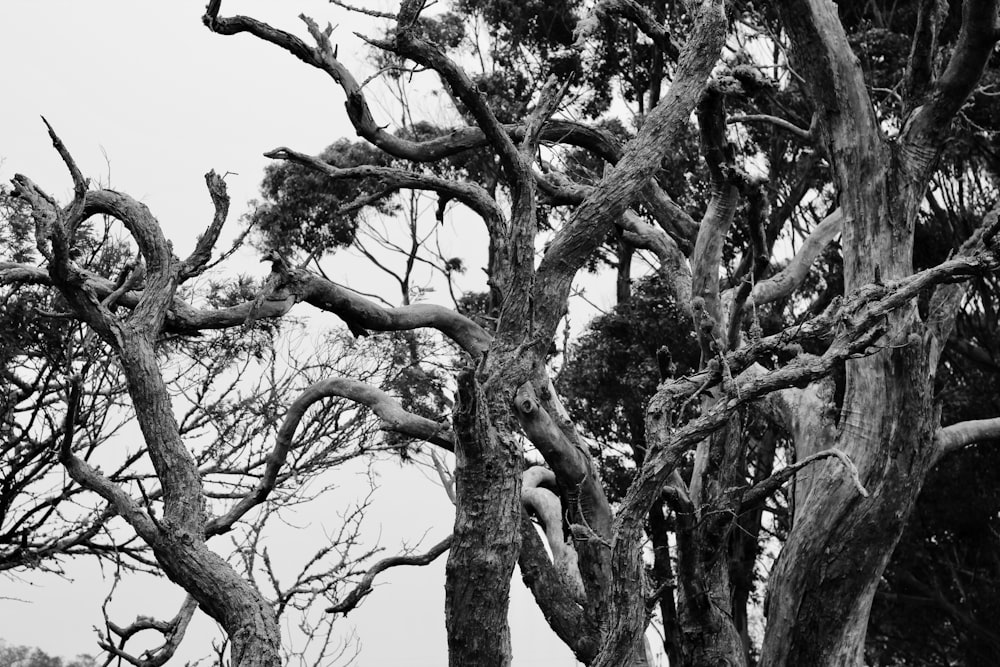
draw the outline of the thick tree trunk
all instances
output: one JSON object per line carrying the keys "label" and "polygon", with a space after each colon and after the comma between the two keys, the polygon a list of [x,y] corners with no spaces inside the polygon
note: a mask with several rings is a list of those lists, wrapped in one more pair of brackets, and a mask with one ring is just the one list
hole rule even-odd
{"label": "thick tree trunk", "polygon": [[682,659],[678,664],[687,667],[698,667],[712,665],[725,665],[729,667],[746,667],[746,656],[742,638],[734,623],[732,611],[732,600],[727,559],[720,556],[705,573],[706,588],[699,592],[700,599],[689,599],[685,588],[681,586],[679,601]]}
{"label": "thick tree trunk", "polygon": [[[927,353],[922,337],[912,333],[895,348],[880,353],[874,358],[852,361],[837,445],[852,457],[871,496],[862,499],[837,462],[827,463],[812,484],[810,494],[797,509],[794,529],[773,571],[769,602],[766,608],[768,621],[761,666],[826,665],[863,665],[865,639],[870,607],[880,579],[934,458],[933,432],[935,427]],[[882,395],[874,401],[873,390]]]}
{"label": "thick tree trunk", "polygon": [[733,610],[733,595],[730,577],[730,534],[735,522],[739,500],[732,491],[742,485],[745,462],[741,417],[737,414],[730,418],[726,427],[714,433],[699,445],[698,452],[702,457],[701,467],[696,460],[691,487],[691,499],[695,516],[687,517],[682,509],[678,514],[678,571],[681,581],[678,599],[683,665],[690,666],[710,665],[745,666],[747,656]]}
{"label": "thick tree trunk", "polygon": [[169,578],[192,594],[204,611],[221,625],[229,638],[232,667],[279,667],[282,663],[280,630],[272,607],[252,584],[234,571],[231,566],[197,539],[181,531],[170,531],[154,544],[154,553]]}
{"label": "thick tree trunk", "polygon": [[456,454],[456,514],[454,536],[446,568],[446,621],[449,650],[449,664],[453,667],[502,667],[512,663],[508,617],[510,584],[520,545],[521,501],[521,448],[510,431],[501,428],[512,422],[509,410],[513,396],[491,395],[488,399],[470,370],[459,376],[458,400],[455,407]]}

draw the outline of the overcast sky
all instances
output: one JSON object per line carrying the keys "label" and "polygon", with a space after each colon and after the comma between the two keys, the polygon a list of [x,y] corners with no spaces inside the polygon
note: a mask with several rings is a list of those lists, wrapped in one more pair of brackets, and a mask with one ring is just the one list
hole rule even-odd
{"label": "overcast sky", "polygon": [[[343,94],[326,76],[272,46],[248,36],[220,37],[201,26],[204,1],[92,0],[3,0],[0,4],[0,63],[3,69],[3,100],[0,113],[0,181],[22,172],[64,202],[71,192],[71,181],[47,137],[40,116],[45,115],[65,142],[88,178],[132,195],[149,206],[182,257],[213,213],[202,175],[210,169],[225,173],[233,203],[229,234],[257,190],[266,161],[262,153],[280,145],[314,153],[341,136],[355,137],[343,110]],[[391,571],[363,606],[340,624],[345,633],[355,628],[362,645],[359,665],[440,665],[446,663],[443,618],[443,558],[429,568]],[[67,579],[26,574],[21,581],[0,580],[0,636],[11,643],[36,645],[54,654],[96,653],[92,627],[100,623],[100,606],[110,584],[93,564],[70,566]],[[435,542],[450,531],[451,511],[444,493],[418,471],[389,464],[381,466],[382,489],[376,505],[381,523],[372,528],[389,554],[401,540]],[[222,12],[251,15],[306,36],[297,13],[335,24],[340,56],[365,76],[371,69],[360,63],[366,51],[352,31],[375,33],[372,24],[319,0],[228,0]],[[515,665],[575,665],[568,650],[550,632],[518,579],[515,583],[512,618]],[[168,582],[128,582],[112,609],[121,623],[139,614],[172,615],[183,595]],[[211,627],[202,617],[182,652],[186,659],[205,655]],[[321,520],[333,520],[338,507],[330,507],[325,518],[303,517],[304,543],[315,540]],[[249,251],[241,255],[229,270],[267,272]],[[443,102],[435,96],[421,95],[419,112],[433,115]],[[334,278],[348,284],[369,278],[346,267]],[[376,113],[392,112],[388,106],[381,107],[375,90]],[[385,0],[364,5],[396,9]]]}

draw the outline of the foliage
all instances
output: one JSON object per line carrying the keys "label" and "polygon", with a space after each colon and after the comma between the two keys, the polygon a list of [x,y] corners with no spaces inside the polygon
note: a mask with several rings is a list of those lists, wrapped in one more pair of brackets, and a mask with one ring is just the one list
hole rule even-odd
{"label": "foliage", "polygon": [[[248,222],[258,230],[262,248],[287,253],[297,248],[310,255],[321,255],[337,247],[349,245],[354,236],[365,199],[381,192],[378,178],[368,177],[353,181],[334,181],[315,171],[290,162],[279,162],[266,167],[261,191],[264,199],[248,217]],[[384,153],[366,144],[340,139],[322,152],[321,158],[335,166],[345,168],[366,164],[383,166],[388,162]],[[371,204],[378,211],[387,213],[393,210],[393,204],[378,198]]]}
{"label": "foliage", "polygon": [[0,639],[0,665],[7,667],[97,667],[98,661],[89,655],[80,655],[72,659],[67,659],[49,655],[37,648],[11,645]]}

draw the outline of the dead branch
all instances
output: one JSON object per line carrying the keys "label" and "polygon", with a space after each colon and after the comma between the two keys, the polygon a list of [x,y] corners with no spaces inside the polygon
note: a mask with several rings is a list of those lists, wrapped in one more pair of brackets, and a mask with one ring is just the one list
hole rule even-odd
{"label": "dead branch", "polygon": [[375,578],[382,572],[390,568],[400,566],[423,566],[429,564],[450,548],[454,536],[449,536],[423,554],[394,556],[380,561],[367,571],[360,582],[340,601],[325,610],[329,613],[339,613],[345,615],[355,608],[365,596],[371,592]]}
{"label": "dead branch", "polygon": [[832,448],[811,455],[796,463],[776,472],[766,479],[756,484],[745,492],[741,500],[740,512],[748,511],[770,496],[795,475],[798,471],[819,460],[829,458],[837,458],[844,468],[862,497],[866,497],[870,495],[861,482],[857,468],[848,455],[839,449]]}

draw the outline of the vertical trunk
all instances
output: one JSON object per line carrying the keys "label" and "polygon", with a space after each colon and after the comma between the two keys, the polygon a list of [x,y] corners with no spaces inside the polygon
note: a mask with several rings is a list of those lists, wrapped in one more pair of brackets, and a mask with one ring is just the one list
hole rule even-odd
{"label": "vertical trunk", "polygon": [[745,461],[741,418],[738,414],[729,419],[726,427],[714,433],[699,445],[698,453],[703,455],[700,471],[697,462],[691,487],[694,517],[679,516],[677,533],[679,561],[678,570],[681,581],[678,600],[683,665],[727,665],[733,667],[746,665],[746,654],[740,632],[734,621],[733,595],[730,577],[730,536],[739,505],[739,497],[733,491],[743,485]]}
{"label": "vertical trunk", "polygon": [[510,424],[509,406],[513,398],[495,390],[486,395],[471,371],[460,374],[455,416],[456,446],[456,514],[454,536],[446,568],[446,621],[449,649],[449,664],[453,667],[502,667],[512,663],[508,614],[510,583],[520,544],[520,520],[521,451],[517,441],[504,426]]}
{"label": "vertical trunk", "polygon": [[[678,664],[688,667],[700,667],[710,665],[725,665],[729,667],[745,667],[746,661],[742,638],[733,621],[732,612],[732,601],[727,558],[719,557],[709,564],[704,573],[705,587],[698,594],[698,599],[691,599],[689,590],[681,586],[679,598],[679,617],[682,640],[682,661]],[[686,548],[698,548],[695,544]]]}
{"label": "vertical trunk", "polygon": [[[760,535],[763,511],[762,505],[740,515],[736,521],[736,530],[731,533],[729,556],[729,573],[732,589],[732,599],[733,623],[742,640],[744,653],[749,657],[751,646],[749,633],[747,608],[751,594],[754,588],[754,574],[756,559],[760,550]],[[755,467],[752,483],[758,483],[769,477],[773,470],[774,459],[777,436],[770,428],[756,446]]]}
{"label": "vertical trunk", "polygon": [[[934,411],[932,402],[933,364],[929,355],[930,337],[911,306],[887,316],[884,348],[873,356],[847,361],[845,395],[833,443],[852,458],[870,495],[862,499],[838,463],[824,463],[809,484],[808,495],[798,501],[793,529],[771,576],[762,665],[863,665],[865,635],[873,595],[931,462]],[[793,45],[792,54],[819,119],[819,133],[833,168],[838,199],[846,221],[842,236],[845,290],[848,294],[872,282],[898,279],[912,274],[913,224],[923,192],[901,171],[899,157],[883,135],[868,96],[863,74],[832,3],[821,0],[808,0],[802,3],[781,2],[778,8]]]}
{"label": "vertical trunk", "polygon": [[663,510],[662,501],[653,503],[648,515],[649,531],[653,552],[653,562],[652,573],[655,585],[672,587],[663,591],[659,599],[659,605],[663,627],[663,645],[670,665],[679,665],[681,657],[681,643],[678,614],[672,586],[674,575],[670,557],[667,520]]}

